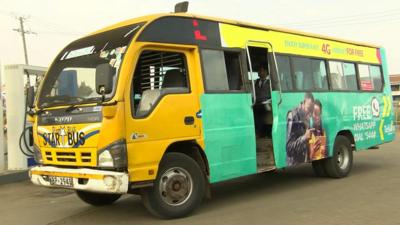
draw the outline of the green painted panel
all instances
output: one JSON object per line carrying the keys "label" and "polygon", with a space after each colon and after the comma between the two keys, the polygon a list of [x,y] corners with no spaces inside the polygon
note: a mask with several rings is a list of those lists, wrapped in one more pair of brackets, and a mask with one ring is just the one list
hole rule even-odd
{"label": "green painted panel", "polygon": [[[331,156],[333,152],[333,145],[335,138],[339,131],[344,130],[349,130],[354,136],[356,143],[356,149],[360,150],[394,140],[395,134],[395,129],[393,123],[393,114],[390,88],[387,84],[384,89],[383,93],[363,92],[331,92],[327,93],[319,92],[315,92],[311,93],[314,99],[320,101],[322,106],[321,120],[323,129],[326,137],[326,143],[327,155]],[[276,165],[279,168],[290,166],[288,163],[288,113],[299,107],[304,100],[305,93],[297,92],[279,94],[279,92],[273,91],[272,96],[274,121],[273,132],[274,153]],[[306,151],[306,155],[310,155],[310,143],[308,139],[306,149],[297,148],[297,151]],[[384,68],[385,82],[387,79],[387,74]],[[306,121],[297,121],[297,123],[302,123]],[[278,105],[281,96],[282,102]],[[308,162],[312,160],[308,159],[303,161]]]}
{"label": "green painted panel", "polygon": [[205,151],[210,167],[210,182],[216,182],[246,175],[256,173],[256,149],[254,123],[251,99],[251,94],[202,94],[201,99],[202,122],[203,126],[205,145]]}

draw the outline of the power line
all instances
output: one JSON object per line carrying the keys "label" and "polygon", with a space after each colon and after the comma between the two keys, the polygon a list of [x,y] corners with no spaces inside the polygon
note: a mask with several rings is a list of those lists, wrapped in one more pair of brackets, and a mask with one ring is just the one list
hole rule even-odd
{"label": "power line", "polygon": [[[65,35],[66,36],[80,36],[84,34],[84,32],[79,31],[67,25],[65,25],[59,24],[44,18],[36,16],[29,16],[30,22],[31,24],[34,23],[39,26],[44,28],[43,31],[40,31],[41,34],[59,35],[61,36]],[[9,11],[1,10],[0,8],[0,15],[10,16],[11,17],[19,19],[18,13]],[[22,18],[25,20],[28,18],[24,17]],[[33,33],[34,32],[28,31],[29,32]]]}
{"label": "power line", "polygon": [[290,26],[307,25],[325,23],[333,23],[341,21],[357,20],[362,19],[376,18],[392,16],[398,16],[400,13],[400,8],[396,9],[388,10],[378,12],[362,13],[345,16],[327,18],[323,19],[313,20],[307,20],[299,22],[291,22],[287,23],[277,24],[275,25],[284,26]]}
{"label": "power line", "polygon": [[41,34],[55,35],[64,36],[81,36],[85,34],[81,33],[66,32],[54,30],[49,31],[41,30],[36,30]]}
{"label": "power line", "polygon": [[74,28],[73,28],[67,24],[60,24],[53,21],[49,21],[48,19],[40,18],[42,17],[32,16],[32,19],[39,23],[40,24],[46,27],[46,28],[56,32],[65,33],[72,34],[70,33],[78,34],[82,34],[82,32]]}
{"label": "power line", "polygon": [[386,23],[384,24],[393,23],[399,23],[400,21],[400,17],[390,17],[392,18],[376,19],[361,20],[357,21],[358,20],[352,21],[346,21],[334,23],[327,23],[313,24],[307,25],[307,24],[295,26],[298,28],[323,28],[327,27],[329,28],[333,27],[354,25],[373,24],[377,24]]}
{"label": "power line", "polygon": [[8,16],[15,17],[16,15],[16,13],[3,10],[0,10],[0,14],[2,14]]}

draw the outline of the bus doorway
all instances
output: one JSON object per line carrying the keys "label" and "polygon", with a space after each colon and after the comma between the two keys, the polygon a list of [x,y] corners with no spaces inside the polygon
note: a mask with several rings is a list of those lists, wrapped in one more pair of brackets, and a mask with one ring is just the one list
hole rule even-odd
{"label": "bus doorway", "polygon": [[272,61],[268,56],[269,49],[266,47],[259,47],[260,43],[257,43],[257,46],[247,46],[248,72],[248,85],[252,93],[253,99],[253,110],[256,139],[257,165],[257,172],[263,172],[275,169],[275,164],[273,151],[272,134],[273,123],[272,104],[271,96],[273,81],[272,83],[271,69]]}

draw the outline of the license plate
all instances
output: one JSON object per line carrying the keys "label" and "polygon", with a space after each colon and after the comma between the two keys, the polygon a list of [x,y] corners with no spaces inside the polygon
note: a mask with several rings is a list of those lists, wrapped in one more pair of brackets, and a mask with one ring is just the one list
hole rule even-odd
{"label": "license plate", "polygon": [[53,176],[49,176],[49,179],[50,185],[54,186],[69,187],[73,187],[73,181],[72,177],[61,177]]}

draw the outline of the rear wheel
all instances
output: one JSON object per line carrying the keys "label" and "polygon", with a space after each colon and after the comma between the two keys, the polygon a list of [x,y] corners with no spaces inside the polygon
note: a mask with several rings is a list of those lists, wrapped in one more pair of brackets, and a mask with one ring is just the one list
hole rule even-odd
{"label": "rear wheel", "polygon": [[118,200],[121,196],[120,194],[109,194],[97,193],[82,191],[76,191],[78,197],[85,202],[91,205],[96,206],[110,205],[111,204]]}
{"label": "rear wheel", "polygon": [[348,138],[344,136],[338,135],[335,140],[333,152],[333,156],[324,160],[324,164],[325,170],[328,176],[334,178],[341,178],[346,176],[350,173],[353,163],[353,153],[352,149],[351,144]]}
{"label": "rear wheel", "polygon": [[168,153],[164,158],[160,165],[157,178],[156,179],[153,187],[147,188],[142,190],[142,201],[145,206],[153,215],[164,218],[176,218],[185,216],[193,211],[202,201],[205,193],[205,177],[197,162],[187,155],[180,153]]}

